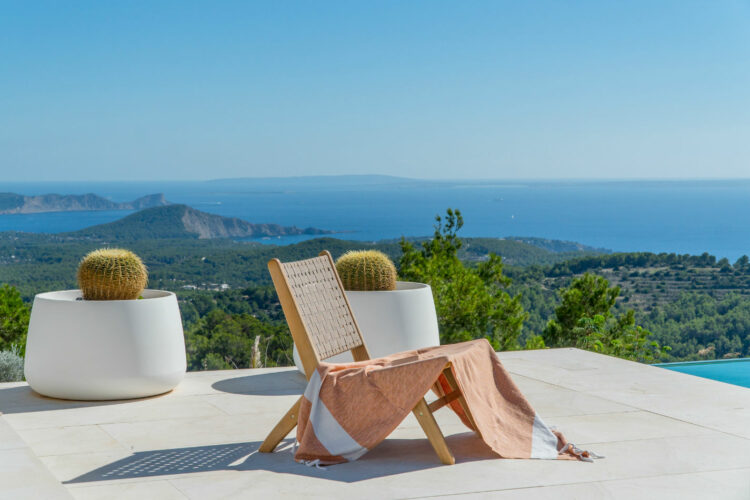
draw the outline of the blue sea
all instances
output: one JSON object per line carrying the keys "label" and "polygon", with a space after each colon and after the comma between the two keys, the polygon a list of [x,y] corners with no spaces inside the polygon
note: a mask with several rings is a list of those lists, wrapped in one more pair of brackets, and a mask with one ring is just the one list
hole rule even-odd
{"label": "blue sea", "polygon": [[[69,194],[93,193],[117,201],[129,201],[147,194],[163,192],[170,201],[189,205],[202,211],[241,218],[251,222],[314,227],[337,231],[339,238],[370,241],[431,234],[435,215],[444,213],[448,207],[461,209],[466,223],[459,235],[492,237],[529,236],[572,241],[618,251],[642,251],[699,254],[706,252],[732,260],[750,252],[750,180],[716,181],[529,182],[479,181],[428,181],[372,176],[337,177],[243,179],[197,182],[1,183],[0,190],[30,195],[50,193]],[[70,231],[115,220],[128,215],[128,211],[104,211],[9,215],[0,215],[0,232],[8,230],[47,233]],[[288,244],[310,237],[301,236],[260,240],[265,243]]]}

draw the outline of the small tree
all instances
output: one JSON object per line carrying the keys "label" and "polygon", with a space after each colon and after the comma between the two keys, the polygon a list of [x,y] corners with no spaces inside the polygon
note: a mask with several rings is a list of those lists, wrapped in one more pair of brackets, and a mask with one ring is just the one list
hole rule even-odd
{"label": "small tree", "polygon": [[747,255],[743,255],[736,261],[734,265],[735,269],[741,270],[746,268],[750,266],[750,259]]}
{"label": "small tree", "polygon": [[555,313],[556,319],[550,320],[544,332],[544,340],[547,346],[575,345],[577,337],[576,329],[581,318],[592,318],[600,314],[606,319],[611,316],[611,309],[614,305],[620,292],[620,287],[609,287],[609,282],[601,276],[585,273],[582,277],[575,279],[568,288],[561,291],[561,305],[556,308]]}
{"label": "small tree", "polygon": [[586,273],[581,277],[575,279],[568,288],[561,291],[561,304],[556,309],[555,314],[556,318],[549,321],[543,335],[546,345],[559,347],[571,346],[638,361],[653,361],[656,355],[669,348],[660,348],[658,343],[649,340],[651,333],[636,325],[634,312],[630,310],[619,316],[613,314],[612,309],[620,292],[620,287],[609,287],[609,282],[603,277]]}
{"label": "small tree", "polygon": [[518,348],[518,339],[524,322],[528,317],[521,304],[521,296],[510,297],[505,289],[512,281],[503,274],[501,257],[492,254],[475,268],[465,266],[457,256],[463,242],[455,235],[463,225],[463,219],[459,210],[448,209],[445,219],[437,215],[433,238],[422,244],[420,250],[402,237],[401,248],[403,254],[400,260],[399,273],[404,279],[425,282],[431,286],[435,302],[442,343],[455,343],[484,337],[490,341],[495,349],[505,350]]}

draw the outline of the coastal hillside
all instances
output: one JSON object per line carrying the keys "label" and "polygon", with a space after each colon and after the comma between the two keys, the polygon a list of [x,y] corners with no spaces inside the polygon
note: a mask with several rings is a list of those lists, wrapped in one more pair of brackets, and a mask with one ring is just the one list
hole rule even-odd
{"label": "coastal hillside", "polygon": [[48,194],[33,196],[27,196],[14,193],[0,193],[0,214],[25,214],[50,212],[90,211],[109,210],[136,210],[169,205],[163,194],[153,194],[141,197],[131,202],[120,203],[111,201],[95,194],[71,195]]}
{"label": "coastal hillside", "polygon": [[[186,286],[204,287],[207,283],[227,283],[234,289],[258,286],[267,286],[271,283],[266,264],[268,260],[275,257],[285,261],[308,258],[316,255],[322,250],[329,250],[335,258],[349,250],[374,249],[383,251],[398,263],[402,253],[398,241],[367,242],[336,239],[324,236],[285,246],[267,245],[249,241],[239,241],[227,238],[201,239],[194,234],[173,230],[179,222],[179,217],[164,217],[158,225],[171,227],[173,238],[146,238],[160,231],[156,222],[141,223],[147,214],[160,211],[151,209],[128,216],[127,226],[122,224],[125,220],[72,233],[62,234],[40,234],[13,232],[0,232],[0,283],[9,283],[21,290],[24,297],[30,300],[38,292],[75,287],[76,268],[83,255],[104,245],[113,244],[133,250],[143,258],[149,269],[150,286],[180,291]],[[524,243],[500,239],[484,238],[466,238],[459,254],[459,258],[475,263],[487,260],[489,251],[501,255],[509,270],[518,266],[550,266],[588,253],[553,253]],[[126,237],[131,232],[136,238]],[[422,241],[413,241],[417,246]],[[122,230],[119,237],[114,234]]]}
{"label": "coastal hillside", "polygon": [[313,234],[330,234],[330,231],[314,228],[303,229],[275,224],[250,223],[242,219],[211,214],[194,209],[185,205],[176,204],[142,210],[114,222],[95,226],[61,235],[67,237],[106,240],[130,240],[184,238],[211,239],[222,238],[240,238]]}
{"label": "coastal hillside", "polygon": [[[287,261],[311,257],[326,248],[335,258],[349,250],[373,248],[383,251],[398,263],[402,253],[398,241],[365,242],[341,240],[328,237],[317,238],[286,246],[265,245],[226,238],[201,238],[194,223],[193,211],[182,205],[141,211],[117,222],[73,233],[52,235],[11,232],[0,232],[0,282],[16,287],[28,303],[37,292],[75,288],[76,268],[82,256],[96,248],[112,243],[130,249],[141,255],[149,270],[149,287],[176,291],[179,297],[187,332],[193,323],[215,310],[215,321],[225,314],[247,314],[271,324],[282,320],[266,265],[274,257]],[[744,256],[734,263],[705,254],[701,255],[633,253],[554,252],[512,239],[482,238],[465,238],[458,256],[472,267],[485,260],[489,251],[503,256],[505,275],[514,280],[508,289],[512,296],[520,295],[522,304],[529,316],[523,325],[522,343],[532,336],[541,334],[560,303],[560,292],[586,272],[604,277],[613,285],[621,288],[615,309],[621,312],[633,308],[639,326],[654,333],[653,339],[672,348],[666,361],[730,358],[750,354],[750,260]],[[551,241],[539,244],[561,250],[571,250],[568,243]],[[210,229],[205,225],[198,225],[204,232]]]}
{"label": "coastal hillside", "polygon": [[592,247],[573,242],[535,238],[524,238],[507,237],[503,238],[464,238],[462,247],[459,251],[459,256],[462,260],[478,262],[487,260],[489,254],[493,253],[502,256],[504,263],[515,266],[522,266],[534,264],[551,264],[561,262],[572,258],[612,253],[611,250]]}
{"label": "coastal hillside", "polygon": [[534,237],[521,237],[511,236],[504,239],[523,243],[547,250],[554,253],[568,253],[573,254],[577,253],[600,254],[607,254],[612,253],[612,250],[598,247],[593,247],[576,242]]}
{"label": "coastal hillside", "polygon": [[522,294],[522,301],[530,316],[523,326],[529,334],[543,331],[559,304],[559,293],[576,278],[588,273],[603,277],[611,285],[619,288],[615,309],[622,312],[632,308],[638,325],[653,333],[652,339],[671,348],[665,360],[674,361],[732,358],[750,355],[750,260],[745,255],[732,264],[727,258],[718,259],[707,253],[696,255],[668,253],[630,252],[577,257],[550,265],[508,269],[508,276],[513,279],[512,292]]}

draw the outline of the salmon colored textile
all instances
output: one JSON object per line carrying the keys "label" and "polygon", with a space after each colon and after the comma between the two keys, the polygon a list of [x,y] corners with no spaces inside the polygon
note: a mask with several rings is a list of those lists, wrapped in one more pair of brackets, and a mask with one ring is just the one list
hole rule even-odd
{"label": "salmon colored textile", "polygon": [[449,405],[469,428],[475,431],[490,448],[502,458],[580,459],[588,461],[596,455],[580,450],[569,444],[560,433],[547,427],[535,412],[502,365],[488,341],[483,339],[467,342],[409,351],[366,361],[339,364],[321,363],[310,379],[302,401],[298,420],[296,461],[332,464],[355,460],[386,438],[412,410],[431,387],[441,396],[451,389],[441,372],[450,361],[455,378],[476,424],[474,428],[456,399]]}

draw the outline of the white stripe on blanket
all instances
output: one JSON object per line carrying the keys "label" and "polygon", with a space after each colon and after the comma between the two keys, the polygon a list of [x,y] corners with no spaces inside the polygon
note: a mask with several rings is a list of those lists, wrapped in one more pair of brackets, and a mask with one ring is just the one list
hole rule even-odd
{"label": "white stripe on blanket", "polygon": [[556,459],[559,453],[557,449],[558,440],[557,436],[553,433],[536,413],[534,417],[532,436],[532,447],[530,459]]}
{"label": "white stripe on blanket", "polygon": [[308,383],[304,396],[311,404],[309,423],[313,428],[316,437],[332,456],[341,456],[350,462],[356,460],[369,450],[353,439],[339,424],[319,397],[322,381],[317,370],[315,370]]}

